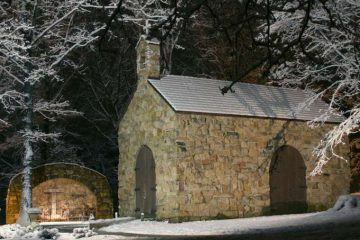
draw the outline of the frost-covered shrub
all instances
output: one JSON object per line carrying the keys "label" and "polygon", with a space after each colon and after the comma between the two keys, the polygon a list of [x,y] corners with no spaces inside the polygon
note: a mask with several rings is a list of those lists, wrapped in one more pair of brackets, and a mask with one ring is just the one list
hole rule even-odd
{"label": "frost-covered shrub", "polygon": [[34,239],[38,240],[55,239],[59,236],[58,229],[55,228],[51,229],[44,229],[41,227],[27,226],[29,227],[23,227],[18,224],[12,224],[10,225],[6,225],[0,226],[0,239],[30,239],[34,240]]}
{"label": "frost-covered shrub", "polygon": [[59,236],[59,232],[58,229],[54,228],[52,229],[46,229],[40,230],[38,234],[38,238],[43,239],[41,240],[50,239],[55,239]]}
{"label": "frost-covered shrub", "polygon": [[86,237],[90,237],[98,234],[92,229],[90,229],[87,227],[83,228],[77,228],[73,229],[73,234],[72,234],[76,239]]}
{"label": "frost-covered shrub", "polygon": [[16,224],[12,224],[10,225],[6,225],[0,226],[0,235],[2,238],[3,239],[11,239],[16,237],[20,237],[24,235],[26,232],[26,228],[19,226],[21,225]]}

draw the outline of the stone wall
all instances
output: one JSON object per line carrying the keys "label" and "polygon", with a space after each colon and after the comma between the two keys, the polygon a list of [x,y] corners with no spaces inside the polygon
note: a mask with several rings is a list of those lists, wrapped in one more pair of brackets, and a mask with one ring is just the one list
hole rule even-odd
{"label": "stone wall", "polygon": [[[310,129],[305,122],[243,117],[204,115],[194,114],[177,114],[181,123],[177,140],[183,142],[178,158],[177,172],[179,188],[178,198],[179,204],[179,220],[192,220],[219,217],[241,217],[254,216],[268,213],[270,204],[269,169],[274,152],[283,145],[289,145],[297,149],[301,154],[305,162],[307,179],[307,200],[310,210],[316,210],[332,206],[339,195],[347,193],[349,189],[349,168],[345,161],[335,159],[325,166],[324,173],[320,176],[311,177],[310,173],[314,168],[316,161],[311,154],[313,149],[319,142],[324,133],[333,126],[329,124],[319,129]],[[339,147],[338,152],[344,156],[348,156],[349,149],[347,145]]]}
{"label": "stone wall", "polygon": [[119,211],[121,216],[135,216],[135,167],[137,154],[142,145],[146,145],[152,150],[155,161],[156,169],[156,181],[157,217],[161,218],[165,218],[170,215],[177,216],[177,191],[178,185],[176,179],[176,161],[178,149],[175,143],[177,132],[177,120],[176,115],[156,92],[152,88],[145,80],[140,80],[134,95],[126,113],[121,121],[119,129],[119,151],[120,155],[119,160]]}
{"label": "stone wall", "polygon": [[[96,218],[111,218],[113,215],[113,206],[109,184],[105,176],[93,170],[76,164],[64,163],[53,163],[40,166],[33,169],[32,182],[33,189],[40,184],[49,180],[61,178],[71,179],[85,185],[91,192],[95,194],[97,206],[96,211]],[[7,198],[6,201],[6,223],[8,224],[15,223],[19,215],[21,195],[21,173],[13,177],[9,185]]]}
{"label": "stone wall", "polygon": [[159,59],[160,61],[160,46],[158,41],[154,40],[149,41],[143,35],[137,44],[138,84],[137,89],[119,126],[119,165],[118,169],[119,173],[119,212],[121,216],[135,216],[135,167],[137,154],[143,144],[151,149],[157,149],[153,153],[156,166],[156,185],[157,218],[165,218],[170,215],[177,216],[177,192],[176,171],[176,159],[178,148],[173,144],[176,139],[178,125],[176,115],[171,109],[154,90],[147,81],[148,78],[159,78],[160,74]]}
{"label": "stone wall", "polygon": [[[268,213],[270,204],[269,169],[270,163],[275,151],[283,145],[289,145],[295,148],[301,153],[307,168],[307,199],[310,211],[323,209],[331,206],[339,195],[349,192],[350,170],[345,161],[334,159],[325,167],[324,172],[321,176],[310,177],[310,173],[314,167],[316,162],[311,153],[313,149],[319,142],[324,133],[334,126],[329,124],[317,129],[310,129],[305,122],[231,116],[222,116],[199,114],[175,113],[162,97],[151,86],[146,80],[141,80],[125,115],[120,124],[119,133],[120,158],[119,167],[119,210],[122,216],[134,216],[135,204],[135,166],[137,153],[142,145],[146,145],[152,150],[156,164],[157,202],[157,218],[175,221],[181,221],[218,218],[255,216]],[[339,146],[338,152],[347,158],[349,152],[348,145]]]}

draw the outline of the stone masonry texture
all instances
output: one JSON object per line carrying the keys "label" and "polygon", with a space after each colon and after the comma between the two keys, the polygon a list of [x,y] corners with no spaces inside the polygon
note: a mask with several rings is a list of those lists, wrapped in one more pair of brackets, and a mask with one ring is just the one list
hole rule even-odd
{"label": "stone masonry texture", "polygon": [[[33,193],[36,192],[36,187],[39,186],[48,181],[54,180],[65,181],[61,179],[67,179],[75,181],[79,184],[72,186],[74,187],[80,185],[85,187],[96,196],[96,213],[95,215],[97,219],[106,218],[111,218],[113,214],[113,203],[109,184],[105,176],[93,170],[76,164],[64,163],[54,163],[50,164],[42,165],[33,169],[32,179]],[[9,185],[6,204],[6,223],[9,224],[15,223],[19,215],[21,195],[21,173],[13,177]]]}
{"label": "stone masonry texture", "polygon": [[[350,169],[345,160],[333,159],[323,168],[323,175],[309,176],[317,161],[312,155],[313,149],[320,141],[325,133],[335,125],[329,123],[314,129],[309,128],[306,122],[276,119],[189,113],[175,112],[147,81],[147,77],[157,71],[150,65],[140,74],[137,89],[119,126],[119,211],[121,216],[135,216],[135,166],[138,151],[144,144],[151,149],[155,160],[156,182],[156,203],[157,209],[156,218],[160,220],[167,219],[175,222],[207,219],[257,216],[269,213],[270,200],[269,171],[271,160],[279,147],[286,145],[296,148],[300,153],[306,165],[306,182],[308,211],[322,210],[333,205],[339,195],[349,193]],[[336,149],[337,153],[347,158],[349,157],[349,147],[346,143]]]}

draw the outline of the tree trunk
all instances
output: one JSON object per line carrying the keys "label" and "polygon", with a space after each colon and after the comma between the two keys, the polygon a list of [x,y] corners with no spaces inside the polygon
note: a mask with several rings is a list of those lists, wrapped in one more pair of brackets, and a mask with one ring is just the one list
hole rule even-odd
{"label": "tree trunk", "polygon": [[[24,129],[25,133],[24,146],[25,149],[22,163],[23,167],[22,178],[22,186],[21,203],[19,217],[17,223],[23,226],[27,226],[31,223],[27,210],[32,207],[32,184],[31,180],[32,176],[32,170],[31,165],[33,158],[33,152],[32,141],[31,136],[33,128],[33,107],[32,84],[30,81],[25,81],[24,87],[25,101],[26,109],[24,119]],[[25,24],[29,21],[29,17],[26,8],[27,0],[21,0],[21,21]],[[25,45],[31,45],[32,39],[32,31],[28,30],[24,35]],[[29,75],[32,69],[31,58],[31,51],[30,48],[27,52],[29,59],[26,64],[27,74]]]}
{"label": "tree trunk", "polygon": [[[30,135],[26,134],[24,145],[25,151],[22,164],[23,164],[22,183],[22,187],[21,202],[19,218],[18,217],[17,223],[23,226],[27,226],[30,225],[30,220],[27,212],[28,208],[32,208],[32,184],[31,180],[32,176],[32,170],[31,165],[33,157],[33,149]],[[25,119],[25,132],[31,132],[33,124],[33,110],[32,91],[32,87],[30,83],[26,81],[25,85],[26,103],[27,109]]]}

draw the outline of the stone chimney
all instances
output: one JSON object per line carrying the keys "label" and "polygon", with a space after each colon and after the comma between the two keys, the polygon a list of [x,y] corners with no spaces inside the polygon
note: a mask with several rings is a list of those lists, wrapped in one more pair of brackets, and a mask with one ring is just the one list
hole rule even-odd
{"label": "stone chimney", "polygon": [[147,39],[145,35],[142,35],[139,40],[136,46],[137,56],[137,72],[139,80],[156,79],[160,79],[160,42],[156,39],[150,39],[152,40]]}

